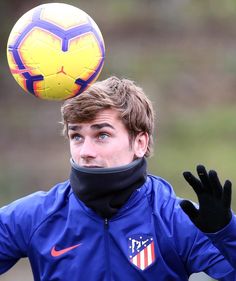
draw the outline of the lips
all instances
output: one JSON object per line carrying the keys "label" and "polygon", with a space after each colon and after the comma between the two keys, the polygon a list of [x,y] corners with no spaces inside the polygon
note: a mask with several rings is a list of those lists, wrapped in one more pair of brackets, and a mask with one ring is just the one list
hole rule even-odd
{"label": "lips", "polygon": [[90,165],[85,165],[81,167],[88,168],[104,168],[102,166]]}

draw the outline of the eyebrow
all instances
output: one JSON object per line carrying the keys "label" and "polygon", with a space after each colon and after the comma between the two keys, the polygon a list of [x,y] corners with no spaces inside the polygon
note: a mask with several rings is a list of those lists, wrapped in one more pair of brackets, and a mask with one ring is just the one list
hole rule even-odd
{"label": "eyebrow", "polygon": [[[97,123],[99,124],[94,124],[89,127],[94,130],[99,130],[104,128],[105,127],[111,128],[111,129],[115,130],[115,129],[111,124],[107,123]],[[68,125],[68,130],[76,131],[80,131],[82,128],[82,126],[80,125]]]}

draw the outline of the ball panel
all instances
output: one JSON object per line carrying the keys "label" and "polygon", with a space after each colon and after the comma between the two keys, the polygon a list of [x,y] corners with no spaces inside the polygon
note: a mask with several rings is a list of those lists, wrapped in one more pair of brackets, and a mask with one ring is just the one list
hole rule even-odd
{"label": "ball panel", "polygon": [[28,26],[32,23],[33,12],[34,11],[30,10],[19,19],[13,27],[9,36],[7,46],[9,47],[7,48],[12,48],[16,43],[17,40],[22,33],[27,27]]}
{"label": "ball panel", "polygon": [[[46,77],[48,75],[54,74],[56,70],[60,67],[60,60],[59,56],[61,53],[61,39],[50,33],[48,31],[42,30],[38,28],[34,28],[24,41],[22,45],[23,49],[26,50],[21,56],[24,63],[27,66],[31,65],[34,69],[33,75],[41,74]],[[22,53],[20,47],[19,51]]]}
{"label": "ball panel", "polygon": [[27,88],[26,81],[23,75],[15,75],[14,77],[19,85],[21,86],[23,90],[25,90],[26,93],[30,93]]}
{"label": "ball panel", "polygon": [[[79,91],[80,86],[75,84],[73,79],[66,75],[61,72],[56,74],[50,75],[43,81],[36,82],[34,85],[35,95],[38,97],[49,100],[63,100],[73,96]],[[62,86],[63,83],[63,88]]]}
{"label": "ball panel", "polygon": [[[102,57],[100,49],[97,43],[96,39],[92,33],[89,33],[82,36],[77,37],[70,40],[69,49],[68,55],[69,59],[65,59],[65,64],[69,70],[69,74],[76,79],[79,75],[82,79],[86,80],[92,75],[94,71],[98,66]],[[67,53],[63,54],[66,55]]]}
{"label": "ball panel", "polygon": [[[42,5],[42,10],[40,18],[43,20],[50,22],[65,30],[71,29],[71,28],[80,26],[80,25],[88,23],[88,15],[84,12],[81,10],[70,5],[65,4],[61,3],[51,3],[51,5]],[[56,12],[55,14],[55,10],[56,8]],[[63,21],[61,20],[63,17]]]}
{"label": "ball panel", "polygon": [[10,52],[8,52],[7,55],[7,57],[10,69],[13,76],[17,83],[27,92],[28,92],[27,90],[25,78],[23,75],[27,71],[24,67],[24,69],[19,69],[18,65],[15,61],[12,53]]}
{"label": "ball panel", "polygon": [[102,68],[104,64],[104,60],[102,60],[99,65],[95,72],[90,76],[88,80],[86,81],[81,80],[80,78],[76,80],[77,85],[78,84],[81,84],[82,85],[78,93],[76,94],[80,94],[94,83],[98,78],[101,72]]}

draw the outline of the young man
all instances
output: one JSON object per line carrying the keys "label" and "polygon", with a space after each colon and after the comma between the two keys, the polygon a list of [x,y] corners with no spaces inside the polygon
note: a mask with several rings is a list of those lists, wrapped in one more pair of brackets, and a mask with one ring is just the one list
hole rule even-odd
{"label": "young man", "polygon": [[0,273],[7,271],[22,257],[29,257],[35,280],[73,280],[110,281],[127,280],[131,281],[152,280],[187,280],[192,273],[204,271],[211,276],[220,280],[236,280],[236,220],[230,211],[231,183],[227,180],[222,188],[215,171],[207,172],[203,166],[197,166],[199,180],[189,172],[185,172],[184,176],[197,193],[199,201],[199,210],[190,202],[176,197],[170,185],[163,179],[146,173],[146,159],[151,153],[152,144],[154,113],[150,102],[141,89],[129,80],[112,77],[101,82],[97,82],[82,94],[65,102],[62,108],[62,116],[65,134],[69,139],[71,155],[71,175],[68,181],[58,184],[48,192],[39,192],[14,202],[0,210]]}

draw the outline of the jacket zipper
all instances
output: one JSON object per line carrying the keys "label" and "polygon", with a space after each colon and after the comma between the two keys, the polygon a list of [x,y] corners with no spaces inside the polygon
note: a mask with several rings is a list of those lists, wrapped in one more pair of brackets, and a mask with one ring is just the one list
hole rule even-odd
{"label": "jacket zipper", "polygon": [[104,220],[104,240],[105,250],[105,254],[107,269],[107,274],[108,272],[107,277],[108,277],[107,280],[112,280],[111,277],[111,272],[110,255],[110,250],[109,231],[108,233],[109,227],[109,221],[106,217]]}

